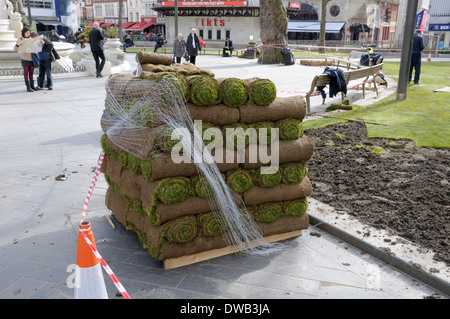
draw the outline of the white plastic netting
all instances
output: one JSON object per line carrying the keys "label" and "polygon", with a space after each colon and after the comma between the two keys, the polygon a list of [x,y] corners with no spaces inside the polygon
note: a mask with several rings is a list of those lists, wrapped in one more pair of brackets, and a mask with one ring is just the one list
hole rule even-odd
{"label": "white plastic netting", "polygon": [[151,156],[160,156],[160,152],[155,151],[161,142],[157,137],[163,126],[168,127],[167,133],[180,140],[184,151],[197,168],[199,176],[206,179],[212,191],[208,198],[210,206],[223,230],[222,234],[228,245],[237,247],[240,252],[267,254],[281,249],[285,244],[265,242],[259,227],[247,210],[242,199],[228,187],[218,167],[203,141],[201,134],[191,118],[186,105],[185,91],[176,76],[165,76],[155,80],[150,80],[127,76],[116,76],[107,81],[106,90],[105,110],[102,119],[102,126],[108,138],[126,152],[139,158]]}

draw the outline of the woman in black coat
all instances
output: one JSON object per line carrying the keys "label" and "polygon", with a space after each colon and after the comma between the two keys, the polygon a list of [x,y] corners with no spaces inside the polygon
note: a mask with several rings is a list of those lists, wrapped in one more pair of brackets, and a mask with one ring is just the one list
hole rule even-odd
{"label": "woman in black coat", "polygon": [[187,38],[186,43],[186,49],[190,57],[190,63],[195,64],[196,56],[198,55],[198,51],[202,49],[201,48],[198,36],[196,34],[196,29],[192,27],[191,32]]}

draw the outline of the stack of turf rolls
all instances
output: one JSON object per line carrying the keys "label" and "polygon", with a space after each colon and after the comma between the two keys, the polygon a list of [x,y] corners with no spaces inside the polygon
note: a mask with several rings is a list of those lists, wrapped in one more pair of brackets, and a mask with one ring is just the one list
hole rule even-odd
{"label": "stack of turf rolls", "polygon": [[[283,98],[277,97],[275,85],[267,79],[239,79],[235,78],[219,79],[207,74],[184,75],[180,72],[145,72],[139,76],[111,75],[107,82],[114,88],[110,91],[124,109],[135,99],[141,97],[130,94],[133,81],[148,81],[148,89],[152,90],[152,83],[168,77],[173,80],[175,76],[186,97],[187,107],[193,120],[202,120],[202,133],[209,127],[223,131],[227,128],[277,128],[280,136],[269,136],[264,140],[258,141],[256,147],[278,143],[279,149],[279,169],[271,174],[262,174],[261,168],[269,164],[249,160],[249,149],[252,145],[245,141],[245,159],[244,163],[232,162],[216,163],[223,179],[236,196],[245,204],[245,208],[256,222],[264,237],[305,229],[309,226],[307,198],[312,195],[312,185],[307,175],[308,169],[307,163],[314,154],[313,142],[303,133],[302,122],[306,113],[305,102],[301,96]],[[194,163],[173,163],[170,153],[178,141],[171,141],[172,128],[158,122],[152,115],[151,105],[144,100],[139,115],[149,120],[146,130],[140,132],[139,140],[154,141],[143,143],[113,138],[107,134],[111,124],[103,119],[108,112],[106,108],[101,123],[104,133],[101,139],[102,147],[106,155],[101,169],[109,186],[106,195],[106,205],[117,219],[130,230],[135,231],[143,245],[156,260],[164,260],[225,247],[227,243],[223,236],[227,229],[216,216],[213,191],[206,178],[200,176]],[[127,153],[127,144],[139,145],[140,149],[133,154]],[[227,147],[234,148],[235,144],[224,141],[224,154]],[[118,83],[124,87],[116,87]]]}

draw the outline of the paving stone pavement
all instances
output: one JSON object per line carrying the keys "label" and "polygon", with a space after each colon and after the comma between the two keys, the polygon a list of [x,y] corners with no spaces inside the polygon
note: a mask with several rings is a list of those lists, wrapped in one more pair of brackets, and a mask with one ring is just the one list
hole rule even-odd
{"label": "paving stone pavement", "polygon": [[[69,288],[72,273],[71,266],[76,263],[77,227],[101,148],[100,141],[101,134],[100,119],[104,107],[106,77],[99,79],[92,77],[55,78],[54,90],[27,93],[23,81],[0,81],[0,230],[0,298],[35,299],[73,299],[73,289]],[[136,235],[115,222],[115,229],[106,221],[105,214],[110,214],[104,203],[107,184],[101,174],[88,207],[87,218],[92,224],[98,250],[133,299],[341,299],[345,298],[364,299],[419,299],[429,296],[448,298],[445,294],[391,266],[317,227],[312,225],[297,238],[286,241],[286,249],[268,256],[233,254],[164,272],[161,263],[154,260],[140,244]],[[233,58],[227,61],[222,58],[210,56],[199,56],[198,66],[208,67],[219,76],[263,76],[273,78],[278,88],[287,91],[297,91],[299,87],[309,88],[311,73],[299,75],[300,69],[256,65]],[[113,283],[104,272],[109,299],[120,299]],[[134,54],[129,52],[126,56],[133,66]],[[66,180],[55,180],[64,173]]]}

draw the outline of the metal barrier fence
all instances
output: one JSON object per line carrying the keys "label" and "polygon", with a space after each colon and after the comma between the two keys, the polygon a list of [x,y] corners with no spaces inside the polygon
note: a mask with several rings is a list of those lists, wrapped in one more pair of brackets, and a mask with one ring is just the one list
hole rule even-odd
{"label": "metal barrier fence", "polygon": [[[77,73],[81,73],[86,71],[86,67],[84,65],[80,64],[75,66],[71,69],[61,68],[52,68],[52,74],[66,74]],[[0,77],[18,77],[23,76],[23,68],[15,67],[17,68],[4,68],[0,69]],[[39,73],[39,69],[35,67],[34,74],[36,77]]]}

